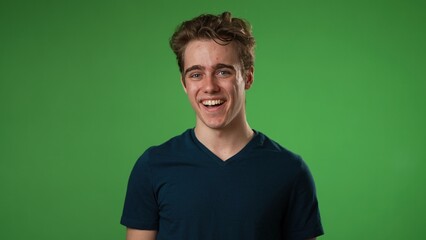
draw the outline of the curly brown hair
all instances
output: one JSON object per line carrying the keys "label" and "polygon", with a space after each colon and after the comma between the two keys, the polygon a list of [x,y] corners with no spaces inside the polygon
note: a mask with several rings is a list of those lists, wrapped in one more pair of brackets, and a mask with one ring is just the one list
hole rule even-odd
{"label": "curly brown hair", "polygon": [[252,34],[251,25],[246,20],[238,18],[233,18],[230,12],[224,12],[218,15],[207,14],[203,14],[190,20],[185,21],[177,27],[169,42],[172,49],[176,56],[180,72],[183,73],[184,61],[184,52],[188,43],[193,40],[206,39],[210,39],[221,45],[226,45],[234,41],[237,45],[239,56],[244,72],[254,65],[254,52],[255,40]]}

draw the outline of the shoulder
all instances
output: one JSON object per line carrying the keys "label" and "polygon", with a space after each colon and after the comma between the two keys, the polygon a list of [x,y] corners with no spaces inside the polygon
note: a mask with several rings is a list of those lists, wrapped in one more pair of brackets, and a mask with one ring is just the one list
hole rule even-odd
{"label": "shoulder", "polygon": [[268,137],[261,133],[259,133],[264,139],[261,145],[263,150],[263,156],[267,156],[266,159],[273,159],[268,162],[274,162],[274,168],[278,169],[277,172],[281,173],[284,178],[290,179],[293,184],[294,188],[299,191],[306,192],[310,192],[315,193],[315,186],[313,177],[307,164],[302,158],[301,156],[287,149]]}
{"label": "shoulder", "polygon": [[188,152],[191,152],[194,147],[194,144],[192,136],[192,129],[188,129],[181,134],[173,137],[163,143],[159,145],[149,147],[140,157],[138,160],[142,164],[146,164],[150,162],[154,159],[160,159],[169,156],[173,156],[175,157],[188,154]]}
{"label": "shoulder", "polygon": [[297,154],[286,148],[277,142],[273,140],[261,132],[257,132],[258,141],[258,145],[256,149],[255,150],[259,153],[257,154],[261,154],[265,157],[268,157],[280,159],[289,163],[301,166],[303,162],[302,158]]}

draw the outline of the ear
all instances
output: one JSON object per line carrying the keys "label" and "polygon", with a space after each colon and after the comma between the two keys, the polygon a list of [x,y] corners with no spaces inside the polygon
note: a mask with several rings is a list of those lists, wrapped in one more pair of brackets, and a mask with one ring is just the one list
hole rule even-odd
{"label": "ear", "polygon": [[245,78],[245,88],[246,90],[250,89],[250,88],[254,81],[254,68],[252,65],[247,71],[246,69]]}
{"label": "ear", "polygon": [[187,95],[187,91],[184,77],[182,75],[180,79],[182,81],[180,81],[185,92]]}

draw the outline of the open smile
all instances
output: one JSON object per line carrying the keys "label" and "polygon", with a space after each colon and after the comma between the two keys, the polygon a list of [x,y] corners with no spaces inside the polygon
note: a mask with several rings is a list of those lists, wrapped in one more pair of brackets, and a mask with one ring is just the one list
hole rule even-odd
{"label": "open smile", "polygon": [[204,106],[209,107],[218,106],[222,105],[225,101],[223,100],[217,99],[219,100],[204,100],[201,102]]}
{"label": "open smile", "polygon": [[200,102],[206,109],[211,110],[216,110],[222,106],[225,102],[225,100],[221,99],[210,99],[206,100],[203,100]]}

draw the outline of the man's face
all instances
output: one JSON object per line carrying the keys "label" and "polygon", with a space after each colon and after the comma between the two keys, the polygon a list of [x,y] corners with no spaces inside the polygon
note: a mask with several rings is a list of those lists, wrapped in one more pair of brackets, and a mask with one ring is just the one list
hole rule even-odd
{"label": "man's face", "polygon": [[196,113],[197,123],[197,127],[207,127],[213,129],[223,129],[241,124],[245,123],[245,90],[250,88],[253,81],[253,68],[249,69],[243,76],[242,68],[235,43],[222,46],[211,40],[196,40],[189,42],[184,52],[184,70],[182,78],[183,86],[191,104]]}

